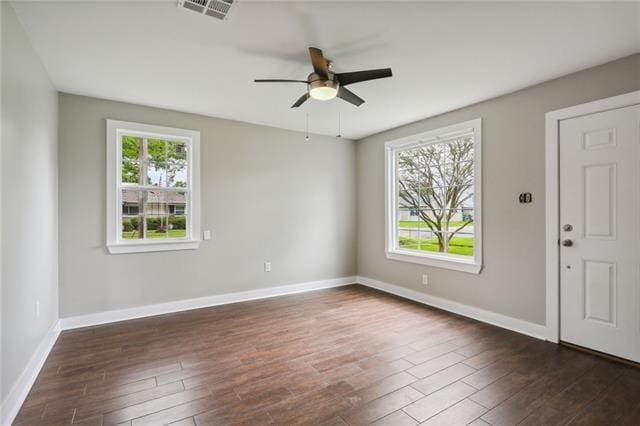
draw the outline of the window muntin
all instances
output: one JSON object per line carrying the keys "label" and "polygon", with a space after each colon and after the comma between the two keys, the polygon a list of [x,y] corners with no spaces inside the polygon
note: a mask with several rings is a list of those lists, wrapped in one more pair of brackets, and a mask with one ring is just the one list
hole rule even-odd
{"label": "window muntin", "polygon": [[481,265],[480,212],[480,119],[462,124],[391,142],[386,143],[387,157],[387,256],[394,259],[446,267],[454,262],[471,266],[456,266],[452,268],[478,273]]}
{"label": "window muntin", "polygon": [[107,219],[107,246],[111,253],[118,253],[196,248],[199,243],[199,173],[198,166],[199,144],[199,132],[186,130],[107,120],[108,181],[110,187],[107,198],[110,213]]}

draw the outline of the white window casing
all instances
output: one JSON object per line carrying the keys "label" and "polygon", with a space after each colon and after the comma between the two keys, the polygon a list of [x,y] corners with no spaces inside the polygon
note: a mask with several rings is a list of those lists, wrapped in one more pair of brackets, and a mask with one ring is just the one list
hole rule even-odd
{"label": "white window casing", "polygon": [[[106,218],[107,222],[106,245],[109,252],[115,254],[194,249],[198,248],[201,240],[200,223],[200,132],[196,131],[144,124],[113,120],[107,119],[106,124],[107,129],[106,142],[107,166],[107,211]],[[122,136],[137,136],[141,138],[159,139],[170,142],[176,142],[187,146],[187,166],[186,187],[161,188],[150,185],[135,185],[131,188],[122,184]],[[122,220],[123,214],[122,191],[128,189],[145,191],[164,191],[167,195],[169,191],[181,192],[185,194],[186,206],[184,214],[186,222],[185,236],[178,238],[156,238],[134,239],[122,238],[123,224]],[[168,211],[163,214],[168,215]]]}
{"label": "white window casing", "polygon": [[[482,268],[482,236],[481,193],[482,185],[481,181],[482,173],[481,149],[482,123],[480,118],[465,122],[386,142],[385,149],[385,245],[386,257],[393,260],[408,262],[478,274]],[[399,242],[398,193],[399,193],[397,160],[398,153],[431,145],[443,144],[464,136],[471,136],[473,140],[473,234],[474,243],[473,256],[468,256],[415,249],[401,248]],[[422,231],[418,230],[420,236]]]}

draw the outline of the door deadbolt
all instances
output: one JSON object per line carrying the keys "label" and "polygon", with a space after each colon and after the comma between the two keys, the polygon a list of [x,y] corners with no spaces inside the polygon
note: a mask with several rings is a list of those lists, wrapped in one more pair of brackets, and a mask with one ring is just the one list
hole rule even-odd
{"label": "door deadbolt", "polygon": [[562,246],[566,247],[570,247],[573,246],[573,241],[568,239],[562,241]]}
{"label": "door deadbolt", "polygon": [[563,231],[568,232],[572,231],[573,230],[573,226],[570,224],[565,224],[563,227]]}

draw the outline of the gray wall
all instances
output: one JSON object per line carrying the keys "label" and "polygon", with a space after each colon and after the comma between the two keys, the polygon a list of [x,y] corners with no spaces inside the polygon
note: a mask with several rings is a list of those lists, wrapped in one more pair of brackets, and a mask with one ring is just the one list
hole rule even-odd
{"label": "gray wall", "polygon": [[[540,324],[545,323],[545,212],[544,191],[545,169],[545,112],[640,89],[640,54],[616,61],[484,102],[368,137],[357,142],[358,274],[364,276],[421,291],[462,303]],[[479,117],[483,118],[483,243],[484,269],[480,276],[389,260],[385,258],[384,237],[384,142]],[[525,191],[533,192],[534,204],[521,205],[517,201],[518,194]],[[429,273],[429,288],[421,286],[422,273]]]}
{"label": "gray wall", "polygon": [[[355,142],[348,140],[313,135],[307,144],[302,133],[196,115],[65,94],[59,95],[60,182],[60,313],[62,317],[280,285],[355,275]],[[133,254],[109,255],[105,249],[105,131],[105,122],[107,118],[197,130],[201,131],[201,182],[202,230],[213,230],[213,240],[203,242],[198,250]],[[272,261],[272,273],[263,272],[264,259]]]}
{"label": "gray wall", "polygon": [[[58,269],[57,247],[58,243],[57,176],[57,93],[39,59],[33,50],[11,6],[2,1],[1,6],[2,106],[1,188],[2,193],[1,244],[2,261],[1,286],[1,347],[1,398],[5,398],[37,347],[58,317]],[[40,316],[36,318],[36,301],[40,301]]]}

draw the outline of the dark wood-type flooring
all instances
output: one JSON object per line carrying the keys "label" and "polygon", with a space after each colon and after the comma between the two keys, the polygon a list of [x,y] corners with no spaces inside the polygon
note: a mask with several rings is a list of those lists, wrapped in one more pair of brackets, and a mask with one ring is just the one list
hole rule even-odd
{"label": "dark wood-type flooring", "polygon": [[640,369],[548,343],[356,285],[340,288],[215,307],[63,332],[14,423],[18,425],[54,424],[108,425],[313,424],[338,425],[350,424],[411,425],[423,422],[429,425],[581,424],[640,425]]}

